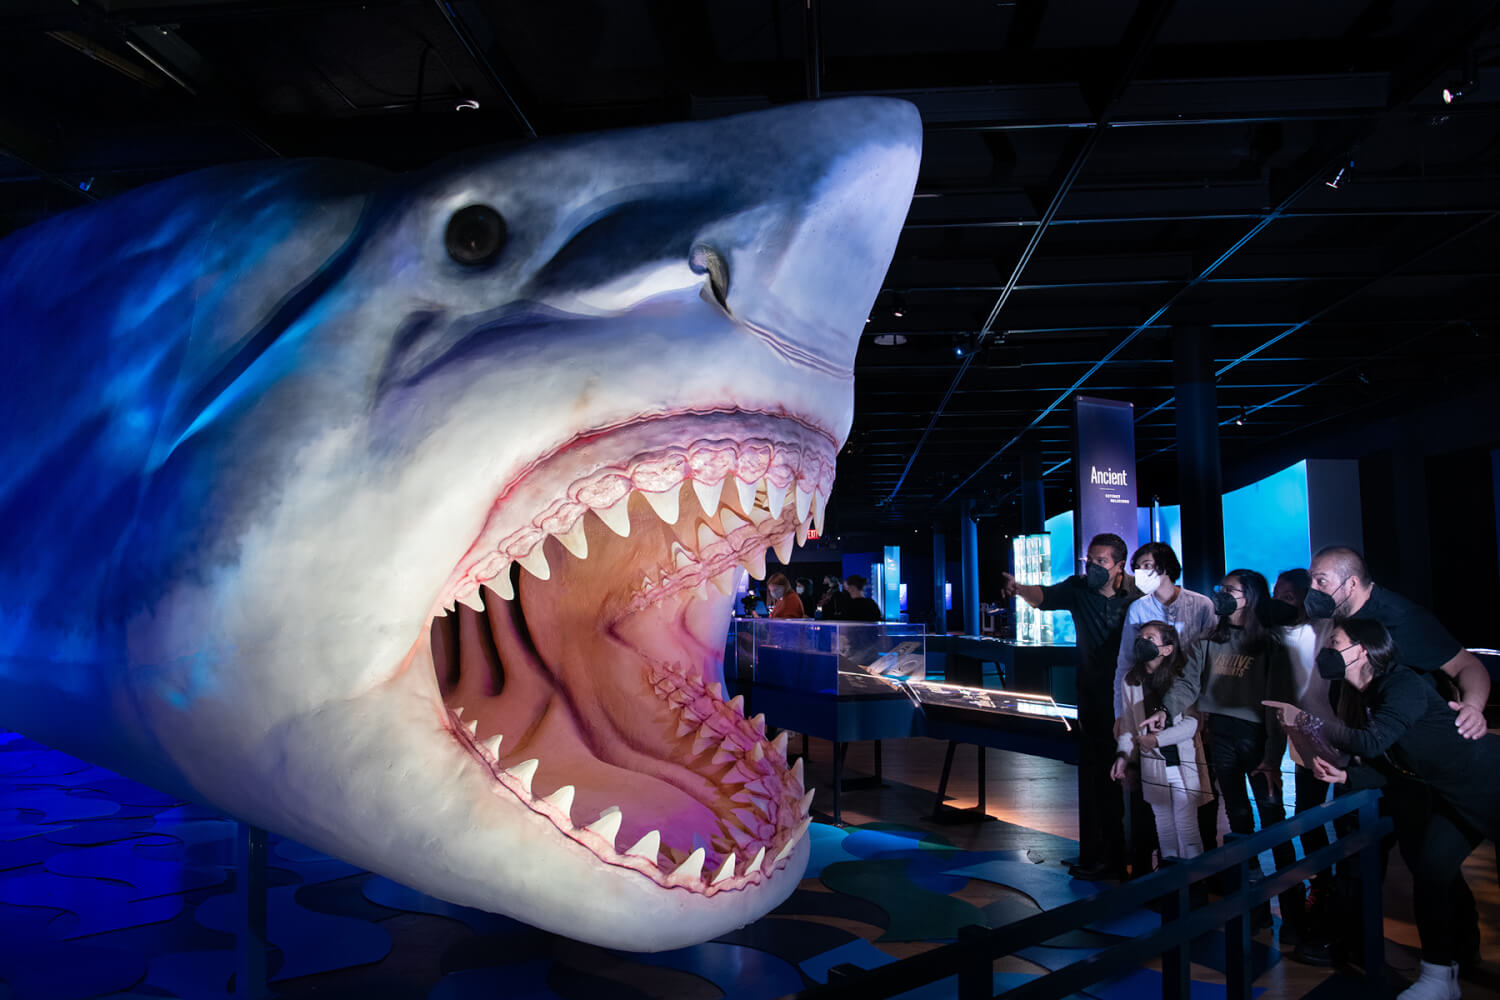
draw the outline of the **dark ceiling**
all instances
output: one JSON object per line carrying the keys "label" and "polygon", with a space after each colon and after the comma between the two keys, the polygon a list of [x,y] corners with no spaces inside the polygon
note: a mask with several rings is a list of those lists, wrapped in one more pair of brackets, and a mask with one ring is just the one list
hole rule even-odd
{"label": "dark ceiling", "polygon": [[[184,0],[178,3],[12,0],[0,7],[0,234],[91,199],[197,167],[242,158],[325,155],[409,168],[466,147],[583,130],[717,115],[815,96],[880,93],[913,100],[927,122],[923,168],[908,223],[858,356],[855,426],[841,464],[833,509],[843,530],[926,520],[966,497],[1008,517],[1024,461],[1047,472],[1049,510],[1069,505],[1070,397],[1076,390],[1134,402],[1145,491],[1175,493],[1173,338],[1208,338],[1216,358],[1224,460],[1232,464],[1306,434],[1450,394],[1500,361],[1500,68],[1497,4],[1378,0],[894,2],[449,2],[426,0]],[[1443,87],[1465,91],[1448,105]]]}

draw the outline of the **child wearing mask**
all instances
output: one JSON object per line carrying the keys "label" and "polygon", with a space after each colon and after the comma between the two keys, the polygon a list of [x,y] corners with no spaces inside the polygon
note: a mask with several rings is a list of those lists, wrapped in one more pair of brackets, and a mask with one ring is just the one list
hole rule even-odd
{"label": "child wearing mask", "polygon": [[1160,710],[1163,698],[1184,672],[1187,663],[1176,628],[1162,620],[1143,623],[1132,645],[1132,668],[1126,673],[1118,697],[1124,706],[1119,725],[1118,751],[1109,776],[1116,781],[1124,780],[1129,759],[1138,755],[1142,792],[1154,815],[1161,857],[1188,859],[1201,855],[1203,848],[1198,826],[1198,807],[1213,799],[1198,730],[1198,719],[1193,711],[1171,714],[1167,726],[1157,733],[1144,730],[1145,720]]}
{"label": "child wearing mask", "polygon": [[[1185,654],[1197,640],[1215,627],[1218,621],[1212,598],[1177,585],[1181,572],[1180,561],[1170,546],[1160,542],[1152,542],[1140,546],[1133,554],[1130,563],[1134,582],[1142,596],[1129,606],[1123,628],[1115,676],[1115,714],[1117,718],[1122,714],[1123,704],[1121,698],[1124,677],[1134,664],[1133,652],[1138,631],[1146,622],[1159,621],[1172,625],[1181,641],[1179,648]],[[1180,715],[1197,700],[1198,677],[1182,676],[1162,703],[1170,715]]]}

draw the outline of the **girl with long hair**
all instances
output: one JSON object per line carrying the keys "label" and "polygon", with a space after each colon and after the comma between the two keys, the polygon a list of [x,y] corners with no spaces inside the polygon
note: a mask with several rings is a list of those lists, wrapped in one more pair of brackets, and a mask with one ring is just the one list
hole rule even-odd
{"label": "girl with long hair", "polygon": [[[1388,795],[1422,795],[1415,811],[1393,801],[1403,853],[1412,869],[1414,909],[1422,950],[1420,979],[1397,1000],[1455,1000],[1460,996],[1451,900],[1462,880],[1462,863],[1483,839],[1500,839],[1500,737],[1490,733],[1477,740],[1464,739],[1456,727],[1456,713],[1436,689],[1398,661],[1397,649],[1384,625],[1371,619],[1339,619],[1317,661],[1320,674],[1343,678],[1335,713],[1323,718],[1281,701],[1268,702],[1286,726],[1319,733],[1334,748],[1356,756],[1345,769],[1317,756],[1312,768],[1325,781],[1362,787],[1385,785]],[[1421,785],[1395,778],[1414,777]]]}
{"label": "girl with long hair", "polygon": [[[1248,835],[1256,829],[1249,796],[1253,794],[1263,827],[1285,819],[1280,766],[1287,740],[1273,712],[1268,718],[1263,703],[1266,699],[1290,700],[1292,681],[1290,662],[1277,630],[1264,624],[1260,610],[1272,600],[1265,577],[1252,569],[1234,569],[1224,576],[1215,599],[1221,613],[1217,628],[1191,647],[1189,668],[1202,678],[1197,706],[1208,730],[1204,742],[1232,833]],[[1283,917],[1294,927],[1301,923],[1304,897],[1300,888],[1281,896]],[[1272,852],[1279,868],[1295,863],[1295,850],[1288,842]]]}
{"label": "girl with long hair", "polygon": [[1122,706],[1116,757],[1111,769],[1111,779],[1123,781],[1129,759],[1138,755],[1142,795],[1153,811],[1161,857],[1194,858],[1203,851],[1197,816],[1198,807],[1213,799],[1198,732],[1198,717],[1192,709],[1169,717],[1167,726],[1159,732],[1144,731],[1144,721],[1161,709],[1163,697],[1183,674],[1187,662],[1176,629],[1166,622],[1152,621],[1140,626],[1132,648],[1133,664],[1124,677],[1119,697]]}

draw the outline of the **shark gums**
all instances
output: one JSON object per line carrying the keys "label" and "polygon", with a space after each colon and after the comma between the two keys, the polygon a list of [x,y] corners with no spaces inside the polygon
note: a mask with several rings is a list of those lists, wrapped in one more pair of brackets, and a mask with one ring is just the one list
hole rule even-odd
{"label": "shark gums", "polygon": [[316,847],[431,894],[609,947],[655,951],[709,939],[763,915],[795,890],[807,862],[809,793],[781,738],[722,696],[723,653],[736,573],[764,574],[767,547],[781,558],[821,520],[852,413],[852,366],[859,336],[892,255],[916,180],[922,131],[916,110],[902,102],[856,98],[628,132],[568,138],[464,159],[404,178],[323,160],[206,169],[35,225],[0,244],[0,722],[63,750]]}

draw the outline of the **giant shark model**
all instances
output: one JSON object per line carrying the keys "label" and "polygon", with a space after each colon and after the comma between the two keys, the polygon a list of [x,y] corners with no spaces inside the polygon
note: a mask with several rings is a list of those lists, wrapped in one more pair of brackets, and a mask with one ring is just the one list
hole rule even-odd
{"label": "giant shark model", "polygon": [[852,367],[858,338],[891,257],[916,179],[921,131],[916,110],[902,102],[858,98],[553,142],[471,157],[405,178],[321,160],[203,170],[39,223],[0,245],[0,721],[53,746],[294,838],[432,894],[606,946],[651,951],[706,940],[759,917],[794,891],[807,862],[809,793],[781,738],[721,696],[722,662],[733,580],[820,523],[852,415]]}

